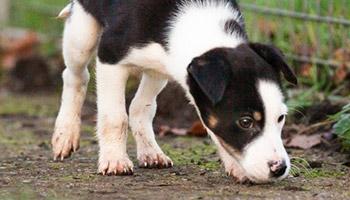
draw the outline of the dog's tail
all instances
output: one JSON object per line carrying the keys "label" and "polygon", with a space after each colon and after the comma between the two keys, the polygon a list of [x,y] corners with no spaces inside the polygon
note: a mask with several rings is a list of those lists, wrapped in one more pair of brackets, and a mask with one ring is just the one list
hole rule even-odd
{"label": "dog's tail", "polygon": [[63,8],[56,18],[59,19],[64,19],[68,18],[71,14],[72,8],[72,4],[73,4],[72,2],[70,3],[65,7]]}

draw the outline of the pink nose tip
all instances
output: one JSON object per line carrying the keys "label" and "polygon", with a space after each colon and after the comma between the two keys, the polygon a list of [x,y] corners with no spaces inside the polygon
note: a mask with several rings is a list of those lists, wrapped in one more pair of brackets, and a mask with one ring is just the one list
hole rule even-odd
{"label": "pink nose tip", "polygon": [[268,165],[270,169],[270,171],[273,177],[277,178],[285,174],[286,170],[287,170],[287,166],[285,161],[284,160],[281,160],[277,161],[272,161],[268,162]]}

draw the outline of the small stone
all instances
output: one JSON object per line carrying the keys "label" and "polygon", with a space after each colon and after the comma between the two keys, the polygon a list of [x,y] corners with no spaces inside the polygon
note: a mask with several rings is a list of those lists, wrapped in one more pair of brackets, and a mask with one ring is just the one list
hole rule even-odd
{"label": "small stone", "polygon": [[23,180],[22,183],[31,183],[33,181],[29,180]]}

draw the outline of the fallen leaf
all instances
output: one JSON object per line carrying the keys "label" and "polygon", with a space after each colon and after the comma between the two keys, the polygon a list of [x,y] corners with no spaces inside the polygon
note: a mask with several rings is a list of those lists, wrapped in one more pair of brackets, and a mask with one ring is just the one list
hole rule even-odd
{"label": "fallen leaf", "polygon": [[303,150],[309,149],[318,145],[321,144],[322,140],[322,135],[318,134],[310,135],[303,135],[297,134],[293,136],[292,137],[292,138],[286,142],[285,146],[287,147],[294,148],[305,149]]}
{"label": "fallen leaf", "polygon": [[337,85],[343,82],[346,78],[348,74],[348,72],[347,68],[345,64],[344,64],[340,66],[339,66],[336,71],[334,77],[333,76],[334,81]]}
{"label": "fallen leaf", "polygon": [[338,84],[344,81],[349,73],[350,73],[350,50],[345,48],[340,48],[335,51],[333,55],[333,59],[339,63],[340,63],[340,66],[337,68],[333,78],[336,84]]}
{"label": "fallen leaf", "polygon": [[258,29],[266,36],[271,39],[273,39],[275,37],[275,33],[277,32],[278,27],[276,23],[275,22],[262,19],[259,19],[257,22]]}
{"label": "fallen leaf", "polygon": [[6,69],[10,69],[14,68],[16,63],[19,58],[23,58],[32,56],[36,51],[36,47],[39,45],[40,41],[38,36],[37,33],[29,31],[21,31],[18,33],[16,32],[19,32],[15,30],[11,30],[0,35],[0,49],[4,49],[3,56],[1,64]]}
{"label": "fallen leaf", "polygon": [[339,49],[338,49],[335,51],[333,56],[336,61],[343,63],[350,61],[350,50],[345,48],[341,48]]}
{"label": "fallen leaf", "polygon": [[309,63],[306,63],[302,65],[300,70],[300,74],[304,77],[311,77],[311,74],[313,65]]}
{"label": "fallen leaf", "polygon": [[201,121],[197,121],[195,122],[194,122],[192,126],[188,132],[188,134],[193,136],[200,137],[205,137],[207,136],[207,132],[203,125],[202,125]]}
{"label": "fallen leaf", "polygon": [[186,129],[176,128],[172,128],[168,126],[164,125],[160,127],[159,134],[160,137],[165,137],[163,136],[169,135],[184,136],[188,134],[188,131]]}

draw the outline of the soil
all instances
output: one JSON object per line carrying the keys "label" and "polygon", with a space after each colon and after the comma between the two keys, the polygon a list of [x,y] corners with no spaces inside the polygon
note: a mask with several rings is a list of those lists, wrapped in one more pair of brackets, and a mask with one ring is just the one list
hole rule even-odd
{"label": "soil", "polygon": [[[136,167],[134,176],[114,177],[99,176],[96,172],[98,147],[94,133],[94,117],[88,117],[95,109],[88,106],[83,110],[85,114],[81,142],[81,149],[69,159],[62,162],[53,162],[51,153],[50,140],[55,115],[59,104],[59,95],[22,96],[0,95],[0,199],[142,199],[299,199],[350,199],[350,170],[344,164],[348,156],[331,151],[315,149],[305,151],[289,149],[291,157],[295,157],[309,161],[311,166],[307,169],[300,168],[299,172],[281,182],[258,185],[243,185],[237,184],[223,172],[216,150],[208,138],[182,137],[167,136],[157,139],[163,149],[173,160],[176,165],[170,169],[141,169]],[[130,156],[136,165],[134,140],[130,136],[128,148]]]}

